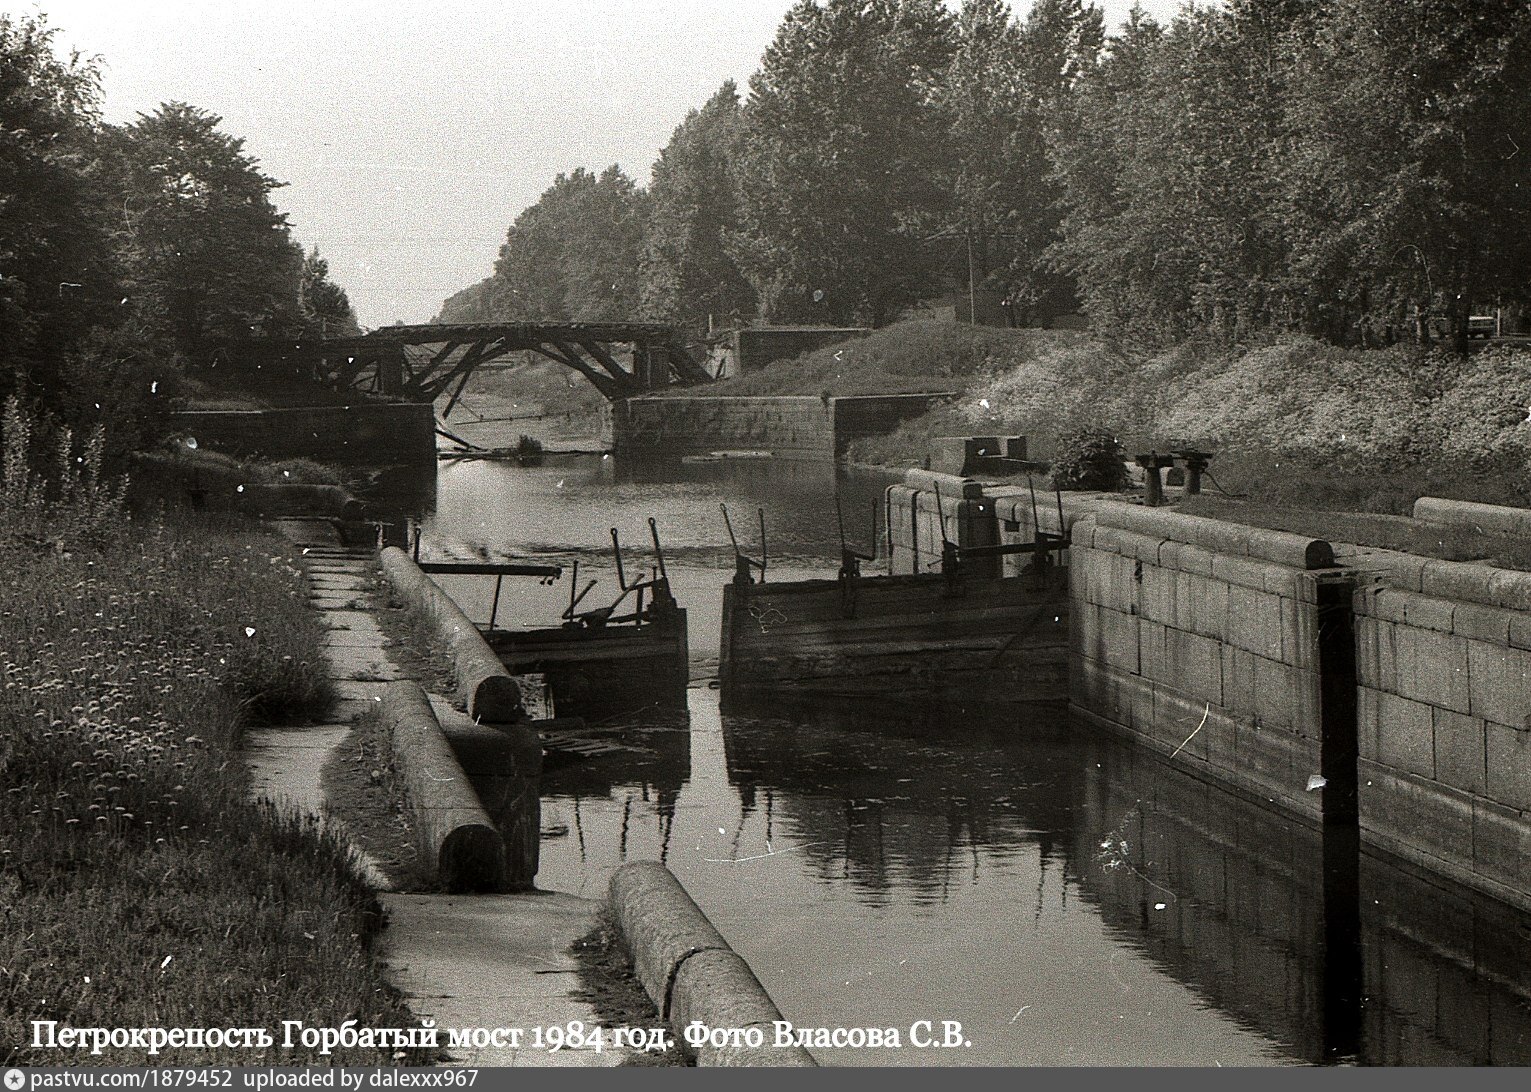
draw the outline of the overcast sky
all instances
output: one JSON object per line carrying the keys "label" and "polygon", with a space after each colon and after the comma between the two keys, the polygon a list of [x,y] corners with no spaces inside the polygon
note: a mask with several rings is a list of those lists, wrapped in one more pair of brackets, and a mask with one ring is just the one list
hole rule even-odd
{"label": "overcast sky", "polygon": [[[267,173],[290,184],[275,195],[305,245],[317,245],[367,326],[430,320],[446,296],[488,275],[508,224],[563,171],[619,164],[641,182],[677,124],[730,76],[744,86],[790,4],[789,0],[387,0],[341,3],[329,0],[45,0],[6,6],[44,11],[67,47],[102,56],[107,120],[123,122],[168,100],[182,100],[224,116],[226,131],[242,136]],[[1180,0],[1143,0],[1144,8],[1161,19],[1172,15]],[[1131,7],[1131,0],[1104,0],[1108,23],[1116,25]],[[1030,0],[1011,0],[1020,13]]]}

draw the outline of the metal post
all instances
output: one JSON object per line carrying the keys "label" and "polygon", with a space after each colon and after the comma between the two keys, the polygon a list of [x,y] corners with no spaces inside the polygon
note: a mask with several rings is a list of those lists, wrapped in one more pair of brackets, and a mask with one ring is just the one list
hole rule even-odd
{"label": "metal post", "polygon": [[501,592],[503,574],[497,574],[496,579],[489,626],[490,631],[494,630],[497,617],[497,610]]}

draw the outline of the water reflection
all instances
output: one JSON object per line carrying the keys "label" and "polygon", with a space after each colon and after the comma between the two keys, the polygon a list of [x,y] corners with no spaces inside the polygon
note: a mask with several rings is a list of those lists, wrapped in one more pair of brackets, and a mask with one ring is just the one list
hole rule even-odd
{"label": "water reflection", "polygon": [[[1363,855],[1356,898],[1325,884],[1324,847],[1315,831],[1185,775],[1159,759],[1061,722],[1019,738],[1002,724],[904,727],[860,717],[720,714],[716,692],[701,682],[690,690],[690,721],[604,725],[610,753],[549,764],[544,819],[569,831],[543,842],[541,885],[599,896],[612,869],[628,859],[664,859],[753,967],[788,1017],[803,1025],[908,1026],[917,1019],[961,1019],[973,1046],[957,1052],[823,1052],[823,1061],[880,1064],[1254,1063],[1350,1060],[1391,1064],[1520,1063],[1531,1061],[1531,983],[1524,955],[1531,928],[1525,915]],[[430,540],[443,546],[476,540],[507,551],[597,556],[608,529],[660,516],[678,597],[691,613],[693,676],[704,681],[715,659],[719,590],[732,571],[715,505],[765,506],[788,573],[827,575],[838,561],[831,499],[837,487],[871,498],[886,479],[846,478],[810,464],[705,464],[625,475],[594,459],[529,471],[478,463],[445,470]],[[548,589],[526,588],[525,610]]]}

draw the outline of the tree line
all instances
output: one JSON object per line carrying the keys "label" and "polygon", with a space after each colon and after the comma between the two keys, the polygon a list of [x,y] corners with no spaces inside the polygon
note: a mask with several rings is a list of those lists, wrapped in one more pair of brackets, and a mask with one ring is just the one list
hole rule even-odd
{"label": "tree line", "polygon": [[702,331],[711,320],[884,325],[918,302],[972,286],[1004,304],[1013,325],[1036,325],[1082,309],[1098,331],[1158,345],[1201,333],[1233,340],[1288,330],[1358,345],[1465,336],[1472,309],[1524,301],[1531,282],[1531,8],[1519,0],[1232,0],[1218,7],[1187,7],[1165,25],[1139,11],[1110,33],[1099,8],[1082,0],[1036,0],[1021,19],[1001,0],[965,0],[956,11],[941,0],[801,0],[786,16],[746,91],[729,82],[678,126],[643,188],[618,167],[564,174],[512,224],[490,277],[445,301],[442,321],[650,318]]}
{"label": "tree line", "polygon": [[139,418],[151,418],[181,364],[208,365],[229,342],[254,334],[290,336],[357,332],[352,306],[315,249],[304,252],[271,196],[282,184],[263,173],[238,138],[222,131],[220,117],[183,103],[169,103],[122,126],[101,119],[99,74],[95,62],[78,54],[61,55],[44,17],[0,14],[0,289],[0,400],[15,394],[76,423],[106,411],[129,432]]}

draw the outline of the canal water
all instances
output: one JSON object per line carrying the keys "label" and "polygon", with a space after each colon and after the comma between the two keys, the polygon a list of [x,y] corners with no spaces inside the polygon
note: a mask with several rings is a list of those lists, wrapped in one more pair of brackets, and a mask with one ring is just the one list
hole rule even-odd
{"label": "canal water", "polygon": [[[426,553],[580,561],[580,583],[598,579],[581,610],[616,598],[610,529],[618,528],[628,575],[655,562],[647,519],[655,517],[672,586],[689,619],[692,672],[688,717],[595,725],[616,750],[590,759],[550,761],[544,792],[540,886],[600,897],[614,868],[629,860],[665,860],[797,1026],[898,1028],[900,1050],[815,1050],[824,1064],[1283,1064],[1309,1062],[1446,1064],[1531,1062],[1530,922],[1500,906],[1363,855],[1358,898],[1339,908],[1324,882],[1318,834],[1067,722],[898,724],[762,708],[749,715],[720,714],[716,684],[721,590],[735,567],[719,504],[727,504],[743,549],[758,556],[762,507],[768,580],[834,575],[839,563],[836,495],[852,545],[870,545],[873,505],[890,479],[806,462],[751,458],[631,469],[602,456],[554,457],[539,468],[484,462],[443,464],[423,538]],[[554,625],[571,586],[568,574],[556,585],[516,581],[499,603],[499,624]],[[909,1030],[920,1021],[960,1021],[961,1046],[915,1048]],[[448,587],[476,620],[488,620],[490,583],[463,578]]]}

